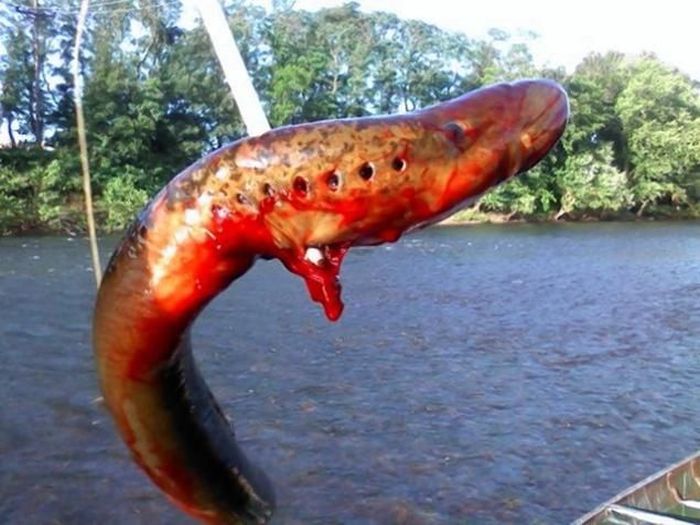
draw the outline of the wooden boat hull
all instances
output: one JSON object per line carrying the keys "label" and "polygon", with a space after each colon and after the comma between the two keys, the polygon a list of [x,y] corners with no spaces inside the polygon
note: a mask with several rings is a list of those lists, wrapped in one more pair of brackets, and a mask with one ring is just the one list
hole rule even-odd
{"label": "wooden boat hull", "polygon": [[700,451],[693,455],[641,481],[574,522],[572,525],[667,525],[700,524]]}

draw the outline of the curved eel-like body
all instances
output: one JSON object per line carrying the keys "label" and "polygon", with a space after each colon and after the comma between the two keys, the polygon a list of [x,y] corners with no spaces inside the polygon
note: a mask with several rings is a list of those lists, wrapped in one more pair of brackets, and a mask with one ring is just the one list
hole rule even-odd
{"label": "curved eel-like body", "polygon": [[436,222],[494,185],[535,165],[560,138],[569,115],[566,95],[555,83],[539,80],[495,85],[411,114],[321,122],[277,129],[258,137],[244,139],[215,151],[174,178],[146,207],[112,256],[98,294],[94,318],[94,346],[102,392],[120,433],[138,464],[177,506],[203,522],[215,524],[266,523],[274,510],[274,495],[269,479],[244,456],[228,423],[197,370],[190,348],[189,328],[205,305],[260,258],[278,258],[290,271],[304,277],[312,299],[323,304],[327,316],[334,321],[342,312],[338,274],[343,256],[351,246],[396,241],[404,231]]}

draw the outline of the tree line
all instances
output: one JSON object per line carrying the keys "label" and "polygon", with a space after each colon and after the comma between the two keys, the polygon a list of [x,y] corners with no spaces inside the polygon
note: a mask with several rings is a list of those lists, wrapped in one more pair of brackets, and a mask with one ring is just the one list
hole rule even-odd
{"label": "tree line", "polygon": [[[292,0],[275,0],[270,11],[243,0],[225,1],[230,26],[273,126],[323,119],[411,110],[445,100],[489,83],[526,77],[548,77],[562,83],[570,95],[573,115],[568,130],[555,151],[534,169],[483,197],[464,217],[479,219],[496,213],[505,218],[568,219],[638,217],[697,217],[700,213],[700,92],[697,82],[650,54],[631,57],[615,52],[588,55],[570,75],[562,68],[536,68],[528,45],[495,28],[486,38],[474,38],[383,12],[363,13],[356,2],[314,12],[294,9]],[[204,153],[245,135],[203,26],[183,27],[179,0],[164,3],[145,0],[93,0],[80,64],[85,78],[84,102],[98,221],[103,230],[121,230],[154,192],[175,174]],[[0,150],[0,232],[83,230],[83,217],[70,64],[79,0],[11,0],[0,7],[0,40],[5,52],[0,58],[0,126],[7,143]]]}

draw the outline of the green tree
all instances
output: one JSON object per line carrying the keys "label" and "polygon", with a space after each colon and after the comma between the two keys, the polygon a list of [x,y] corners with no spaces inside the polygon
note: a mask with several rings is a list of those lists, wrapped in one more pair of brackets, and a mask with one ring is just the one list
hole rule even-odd
{"label": "green tree", "polygon": [[31,90],[31,55],[29,51],[29,40],[22,31],[14,28],[8,28],[3,43],[7,53],[0,61],[1,66],[0,73],[2,77],[2,90],[0,94],[0,105],[2,109],[2,117],[6,124],[6,129],[13,148],[17,146],[17,141],[15,137],[15,123],[18,124],[20,133],[29,133],[28,116],[29,94]]}
{"label": "green tree", "polygon": [[628,207],[631,203],[631,196],[626,175],[614,166],[612,144],[606,142],[595,149],[568,155],[563,165],[556,175],[560,195],[559,202],[559,209],[555,216],[555,220],[567,215],[581,216],[588,213],[599,214],[618,212]]}
{"label": "green tree", "polygon": [[569,154],[596,150],[601,144],[610,143],[613,148],[613,162],[616,168],[625,172],[629,171],[629,155],[626,135],[616,106],[618,98],[629,81],[630,73],[629,61],[622,53],[609,52],[603,55],[596,53],[590,54],[578,65],[573,75],[566,83],[570,99],[572,116],[563,142]]}
{"label": "green tree", "polygon": [[630,162],[630,176],[634,198],[640,216],[650,204],[663,203],[677,206],[688,203],[688,191],[695,180],[700,166],[700,96],[693,82],[687,77],[673,70],[650,55],[632,65],[630,80],[617,98],[616,107],[628,142]]}

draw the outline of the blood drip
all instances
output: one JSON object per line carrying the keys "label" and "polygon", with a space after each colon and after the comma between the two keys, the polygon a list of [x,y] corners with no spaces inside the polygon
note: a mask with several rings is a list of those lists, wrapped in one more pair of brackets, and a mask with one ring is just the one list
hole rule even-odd
{"label": "blood drip", "polygon": [[335,322],[342,313],[344,306],[341,297],[342,286],[338,277],[342,261],[349,247],[345,246],[327,246],[322,249],[324,257],[317,265],[305,258],[305,253],[296,252],[280,254],[279,258],[288,270],[302,277],[305,281],[309,293],[312,300],[321,304],[328,319]]}

